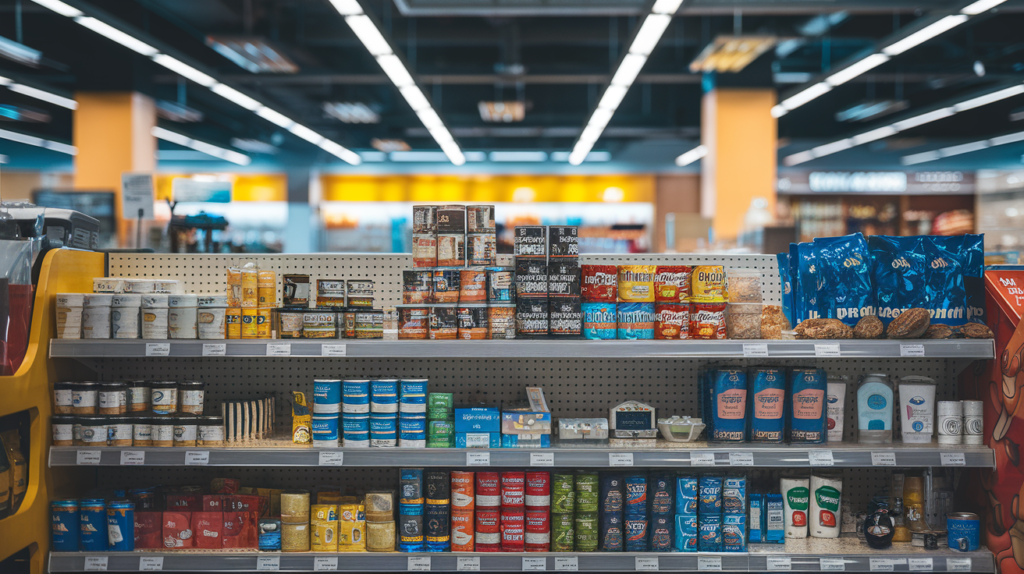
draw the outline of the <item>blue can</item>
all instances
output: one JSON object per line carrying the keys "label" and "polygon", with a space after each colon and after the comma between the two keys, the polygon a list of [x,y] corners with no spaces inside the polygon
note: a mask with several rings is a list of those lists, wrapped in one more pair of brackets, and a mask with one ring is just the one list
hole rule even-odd
{"label": "blue can", "polygon": [[746,515],[747,511],[746,478],[739,475],[739,477],[726,477],[723,483],[722,492],[722,513],[729,515]]}
{"label": "blue can", "polygon": [[[340,380],[314,380],[314,413],[321,412],[321,413],[338,412],[342,397],[342,384]],[[325,410],[331,408],[335,410]]]}
{"label": "blue can", "polygon": [[698,521],[698,530],[699,534],[698,549],[701,552],[722,552],[722,515],[718,514],[700,514]]}
{"label": "blue can", "polygon": [[261,551],[281,551],[281,523],[280,519],[262,518],[258,520],[258,549]]}
{"label": "blue can", "polygon": [[784,371],[780,369],[764,368],[752,369],[750,391],[752,398],[750,402],[751,425],[750,440],[755,442],[780,443],[784,440],[785,416],[785,390],[786,384]]}
{"label": "blue can", "polygon": [[617,308],[617,338],[633,340],[654,340],[655,309],[654,303],[618,303]]}
{"label": "blue can", "polygon": [[339,436],[338,431],[338,426],[339,418],[337,414],[314,414],[312,417],[312,440],[325,441],[337,440]]}
{"label": "blue can", "polygon": [[698,552],[698,519],[695,513],[694,515],[675,515],[675,549],[682,552]]}
{"label": "blue can", "polygon": [[399,430],[403,433],[426,433],[426,426],[427,422],[425,418],[410,418],[402,417],[399,421]]}
{"label": "blue can", "polygon": [[419,432],[400,432],[399,435],[400,440],[405,441],[427,441],[427,434],[424,430]]}
{"label": "blue can", "polygon": [[725,552],[746,552],[746,521],[747,517],[744,515],[725,515],[722,519],[722,547]]}
{"label": "blue can", "polygon": [[595,340],[614,340],[617,336],[617,308],[615,303],[582,303],[581,308],[583,316],[583,334],[586,339]]}
{"label": "blue can", "polygon": [[624,478],[625,490],[625,502],[624,509],[627,517],[641,517],[646,516],[647,510],[647,477],[644,475],[629,475]]}
{"label": "blue can", "polygon": [[704,475],[700,477],[699,484],[698,511],[698,515],[711,514],[722,514],[722,489],[723,479],[720,477]]}
{"label": "blue can", "polygon": [[672,514],[674,510],[673,497],[674,485],[670,474],[658,473],[651,476],[649,488],[649,493],[651,513],[655,515],[661,514],[666,515]]}
{"label": "blue can", "polygon": [[51,502],[52,534],[52,547],[53,551],[74,552],[79,550],[79,515],[78,502],[74,500],[59,500]]}
{"label": "blue can", "polygon": [[624,497],[623,492],[623,476],[616,474],[607,474],[601,473],[599,480],[599,511],[607,513],[622,513]]}
{"label": "blue can", "polygon": [[346,380],[342,382],[343,403],[350,405],[369,405],[369,387],[370,381],[366,380]]}
{"label": "blue can", "polygon": [[396,379],[382,379],[371,381],[370,385],[371,393],[371,401],[382,404],[392,404],[397,402],[399,394],[399,381]]}
{"label": "blue can", "polygon": [[623,515],[621,511],[615,512],[602,512],[600,519],[599,544],[599,550],[604,551],[621,552],[624,547]]}
{"label": "blue can", "polygon": [[79,546],[79,551],[108,551],[108,545],[106,507],[103,499],[85,499],[80,502],[79,509],[79,525],[80,529]]}
{"label": "blue can", "polygon": [[698,507],[698,477],[692,477],[682,476],[676,478],[676,499],[675,503],[676,509],[676,514],[697,516]]}
{"label": "blue can", "polygon": [[951,549],[964,552],[973,552],[978,550],[980,542],[980,521],[977,514],[964,512],[947,514],[947,535],[948,545]]}
{"label": "blue can", "polygon": [[649,523],[647,518],[629,517],[625,517],[625,550],[628,552],[644,552],[648,550],[648,529]]}
{"label": "blue can", "polygon": [[[403,412],[425,412],[428,392],[428,379],[407,379],[400,382],[400,402],[403,407]],[[414,406],[423,405],[423,409],[409,407]]]}
{"label": "blue can", "polygon": [[358,432],[345,432],[344,437],[346,442],[346,446],[348,446],[348,441],[369,441],[369,431],[364,432],[360,431]]}
{"label": "blue can", "polygon": [[397,415],[394,413],[371,413],[369,421],[371,433],[395,433],[397,430]]}
{"label": "blue can", "polygon": [[673,516],[669,514],[656,514],[651,517],[649,529],[650,533],[650,551],[670,551],[672,548],[672,538],[674,526]]}
{"label": "blue can", "polygon": [[126,500],[118,500],[107,503],[107,524],[109,544],[109,551],[134,551],[134,503]]}
{"label": "blue can", "polygon": [[356,414],[344,413],[342,419],[343,425],[343,429],[346,435],[352,432],[369,432],[369,414]]}

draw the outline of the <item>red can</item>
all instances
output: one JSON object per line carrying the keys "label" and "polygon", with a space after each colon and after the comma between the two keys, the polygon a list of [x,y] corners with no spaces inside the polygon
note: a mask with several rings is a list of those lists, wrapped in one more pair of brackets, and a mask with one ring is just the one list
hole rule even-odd
{"label": "red can", "polygon": [[478,552],[495,552],[493,553],[501,552],[501,544],[485,544],[475,543],[475,551]]}
{"label": "red can", "polygon": [[525,516],[524,509],[520,507],[518,508],[502,508],[500,516],[500,526],[501,548],[502,552],[523,552],[525,548]]}
{"label": "red can", "polygon": [[666,303],[655,303],[656,320],[654,334],[654,339],[689,339],[690,304]]}
{"label": "red can", "polygon": [[474,552],[474,511],[452,510],[451,517],[451,551],[456,552]]}
{"label": "red can", "polygon": [[584,302],[606,302],[613,303],[617,301],[617,292],[618,276],[617,265],[582,265],[582,297]]}
{"label": "red can", "polygon": [[474,508],[474,472],[451,471],[451,489],[452,501],[451,505],[453,514],[458,511],[469,511],[471,515]]}
{"label": "red can", "polygon": [[528,552],[547,552],[550,548],[550,516],[548,507],[540,508],[527,508],[525,512],[525,550]]}
{"label": "red can", "polygon": [[690,339],[726,339],[725,303],[693,303],[690,310]]}
{"label": "red can", "polygon": [[656,269],[654,281],[655,297],[655,302],[678,303],[689,303],[692,270],[691,266],[678,265],[668,266],[658,265]]}
{"label": "red can", "polygon": [[501,475],[501,505],[503,508],[512,507],[523,507],[525,504],[525,472],[503,472]]}
{"label": "red can", "polygon": [[475,512],[475,546],[477,551],[487,551],[483,547],[500,547],[501,542],[500,529],[500,519],[501,513],[498,508],[477,508]]}
{"label": "red can", "polygon": [[546,507],[550,506],[550,473],[545,471],[530,471],[526,473],[525,504],[528,507]]}
{"label": "red can", "polygon": [[476,480],[475,505],[478,509],[482,507],[496,508],[501,506],[501,493],[499,472],[476,472]]}

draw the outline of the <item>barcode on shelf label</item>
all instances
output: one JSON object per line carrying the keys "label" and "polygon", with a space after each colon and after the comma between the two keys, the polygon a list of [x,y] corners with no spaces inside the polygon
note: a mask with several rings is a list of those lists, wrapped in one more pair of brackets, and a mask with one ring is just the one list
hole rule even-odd
{"label": "barcode on shelf label", "polygon": [[953,572],[970,572],[972,569],[972,558],[946,558],[946,566],[948,571]]}
{"label": "barcode on shelf label", "polygon": [[324,357],[343,357],[347,356],[347,348],[346,344],[323,344],[321,347],[321,355]]}
{"label": "barcode on shelf label", "polygon": [[752,452],[729,452],[729,464],[732,466],[752,466],[754,465]]}
{"label": "barcode on shelf label", "polygon": [[407,566],[407,571],[431,571],[431,557],[408,557]]}
{"label": "barcode on shelf label", "polygon": [[808,451],[808,460],[810,466],[834,466],[833,450],[821,449],[812,449]]}
{"label": "barcode on shelf label", "polygon": [[722,571],[722,558],[719,556],[698,556],[697,567],[698,571]]}
{"label": "barcode on shelf label", "polygon": [[896,459],[895,452],[871,452],[872,466],[896,466]]}
{"label": "barcode on shelf label", "polygon": [[203,343],[202,356],[226,356],[226,344],[222,343]]}
{"label": "barcode on shelf label", "polygon": [[769,357],[767,344],[743,344],[743,357]]}
{"label": "barcode on shelf label", "polygon": [[343,466],[344,452],[326,451],[321,451],[319,454],[319,460],[318,462],[319,466]]}
{"label": "barcode on shelf label", "polygon": [[129,451],[121,451],[120,456],[120,465],[144,465],[145,461],[145,451],[139,451],[131,450]]}
{"label": "barcode on shelf label", "polygon": [[460,557],[457,558],[457,571],[480,571],[480,557]]}
{"label": "barcode on shelf label", "polygon": [[649,557],[635,556],[635,571],[658,571],[660,568],[660,562],[658,556]]}
{"label": "barcode on shelf label", "polygon": [[579,571],[578,562],[578,556],[572,556],[570,557],[555,557],[555,571]]}
{"label": "barcode on shelf label", "polygon": [[95,450],[78,450],[76,457],[76,465],[99,465],[100,463],[101,451]]}
{"label": "barcode on shelf label", "polygon": [[908,558],[908,566],[910,571],[933,571],[934,567],[932,558]]}
{"label": "barcode on shelf label", "polygon": [[314,571],[334,571],[338,569],[338,557],[314,557]]}
{"label": "barcode on shelf label", "polygon": [[162,571],[163,565],[163,557],[140,557],[139,571]]}
{"label": "barcode on shelf label", "polygon": [[840,344],[815,344],[814,347],[816,357],[840,357],[841,355]]}
{"label": "barcode on shelf label", "polygon": [[925,352],[924,345],[920,344],[900,344],[900,353],[901,357],[925,357]]}
{"label": "barcode on shelf label", "polygon": [[209,464],[209,451],[186,451],[185,456],[185,465],[205,465]]}
{"label": "barcode on shelf label", "polygon": [[842,558],[820,558],[819,565],[819,570],[824,571],[822,572],[828,571],[832,572],[837,571],[845,571],[845,560]]}
{"label": "barcode on shelf label", "polygon": [[791,557],[777,556],[768,556],[766,561],[767,563],[767,571],[792,571],[792,561]]}
{"label": "barcode on shelf label", "polygon": [[965,453],[960,452],[958,453],[940,453],[941,466],[966,466]]}
{"label": "barcode on shelf label", "polygon": [[164,356],[168,356],[170,351],[170,343],[146,343],[146,357]]}
{"label": "barcode on shelf label", "polygon": [[690,452],[690,463],[692,467],[705,466],[715,466],[715,458],[714,453],[700,452]]}
{"label": "barcode on shelf label", "polygon": [[891,572],[895,570],[895,565],[902,562],[896,559],[880,558],[869,558],[869,567],[871,572]]}
{"label": "barcode on shelf label", "polygon": [[633,467],[633,453],[609,453],[609,466],[614,467]]}
{"label": "barcode on shelf label", "polygon": [[535,467],[554,467],[554,452],[532,452],[530,455],[530,466]]}
{"label": "barcode on shelf label", "polygon": [[466,457],[466,466],[490,466],[490,451],[485,451],[483,452],[467,452]]}
{"label": "barcode on shelf label", "polygon": [[522,571],[546,571],[547,566],[545,557],[522,557]]}
{"label": "barcode on shelf label", "polygon": [[268,343],[266,347],[266,356],[271,357],[275,357],[279,356],[286,357],[291,355],[291,343]]}
{"label": "barcode on shelf label", "polygon": [[257,557],[256,571],[280,571],[280,556],[270,556],[268,557]]}
{"label": "barcode on shelf label", "polygon": [[108,557],[104,556],[98,557],[92,556],[90,557],[85,557],[84,566],[84,571],[106,571],[108,564]]}

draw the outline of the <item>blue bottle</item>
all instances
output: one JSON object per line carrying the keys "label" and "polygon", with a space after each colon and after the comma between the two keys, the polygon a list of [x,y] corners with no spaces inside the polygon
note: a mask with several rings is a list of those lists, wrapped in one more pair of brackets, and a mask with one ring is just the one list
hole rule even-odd
{"label": "blue bottle", "polygon": [[824,369],[791,369],[789,376],[789,398],[790,438],[791,443],[818,444],[825,442],[827,437],[827,412],[825,400],[827,392],[827,377]]}

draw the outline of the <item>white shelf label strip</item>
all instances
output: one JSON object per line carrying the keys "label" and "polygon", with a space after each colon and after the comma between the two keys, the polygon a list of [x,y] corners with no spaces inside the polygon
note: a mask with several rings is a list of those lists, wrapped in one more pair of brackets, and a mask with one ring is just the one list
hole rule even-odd
{"label": "white shelf label strip", "polygon": [[715,457],[714,453],[700,452],[690,452],[690,463],[692,467],[711,467],[715,466]]}
{"label": "white shelf label strip", "polygon": [[546,571],[547,567],[546,562],[546,558],[542,557],[537,558],[533,557],[522,557],[522,571]]}
{"label": "white shelf label strip", "polygon": [[768,556],[766,560],[766,567],[768,571],[792,571],[792,558],[785,556]]}
{"label": "white shelf label strip", "polygon": [[127,451],[121,451],[120,456],[120,465],[145,465],[145,451],[125,450]]}
{"label": "white shelf label strip", "polygon": [[901,357],[925,357],[925,349],[923,344],[900,344],[900,353]]}
{"label": "white shelf label strip", "polygon": [[407,571],[431,571],[431,557],[418,557],[408,557],[407,564]]}
{"label": "white shelf label strip", "polygon": [[319,454],[318,466],[343,466],[344,456],[344,452],[328,451],[321,451]]}
{"label": "white shelf label strip", "polygon": [[972,569],[972,558],[946,558],[946,566],[948,571],[955,572],[970,572]]}
{"label": "white shelf label strip", "polygon": [[485,451],[483,452],[467,452],[466,457],[466,466],[490,466],[490,451]]}
{"label": "white shelf label strip", "polygon": [[91,557],[85,557],[84,562],[84,571],[106,571],[108,564],[108,557],[104,556],[98,557],[89,556]]}
{"label": "white shelf label strip", "polygon": [[754,466],[753,454],[752,452],[729,452],[729,462],[730,466]]}
{"label": "white shelf label strip", "polygon": [[932,558],[908,558],[908,567],[910,571],[933,571],[934,567]]}
{"label": "white shelf label strip", "polygon": [[291,356],[291,343],[268,343],[266,347],[266,356],[271,357],[286,357]]}
{"label": "white shelf label strip", "polygon": [[209,356],[226,356],[226,349],[227,345],[223,343],[204,343],[202,349],[202,356],[206,357]]}
{"label": "white shelf label strip", "polygon": [[321,349],[321,356],[326,357],[343,357],[347,356],[347,349],[346,344],[322,344]]}
{"label": "white shelf label strip", "polygon": [[208,465],[210,452],[208,451],[186,451],[185,456],[185,465]]}
{"label": "white shelf label strip", "polygon": [[461,556],[457,558],[457,571],[480,571],[480,557],[467,557]]}
{"label": "white shelf label strip", "polygon": [[942,466],[966,466],[965,453],[961,452],[957,452],[955,453],[940,453],[940,461]]}
{"label": "white shelf label strip", "polygon": [[99,465],[100,463],[101,451],[91,450],[78,450],[76,454],[76,465]]}
{"label": "white shelf label strip", "polygon": [[530,452],[530,467],[554,467],[554,452]]}
{"label": "white shelf label strip", "polygon": [[163,557],[140,557],[139,571],[162,571],[163,567]]}
{"label": "white shelf label strip", "polygon": [[338,569],[338,557],[314,557],[314,571],[334,571]]}
{"label": "white shelf label strip", "polygon": [[635,571],[658,571],[660,568],[659,556],[646,557],[640,556],[635,556]]}
{"label": "white shelf label strip", "polygon": [[555,571],[578,571],[579,569],[577,556],[573,556],[569,557],[555,557]]}
{"label": "white shelf label strip", "polygon": [[150,357],[169,356],[170,350],[170,343],[146,343],[146,356]]}
{"label": "white shelf label strip", "polygon": [[814,344],[815,357],[829,357],[836,358],[841,357],[841,353],[840,344]]}
{"label": "white shelf label strip", "polygon": [[808,460],[810,466],[834,466],[833,450],[821,449],[812,449],[808,451]]}
{"label": "white shelf label strip", "polygon": [[872,466],[896,466],[896,457],[895,452],[871,452]]}
{"label": "white shelf label strip", "polygon": [[609,461],[609,466],[614,467],[633,467],[633,453],[608,453]]}
{"label": "white shelf label strip", "polygon": [[769,357],[767,344],[743,344],[743,357],[753,357],[763,358]]}
{"label": "white shelf label strip", "polygon": [[280,556],[270,556],[268,557],[257,557],[256,571],[280,571]]}
{"label": "white shelf label strip", "polygon": [[719,556],[698,556],[697,569],[699,571],[722,571],[722,558]]}
{"label": "white shelf label strip", "polygon": [[845,571],[845,560],[842,558],[820,558],[819,565],[820,572],[834,572]]}

